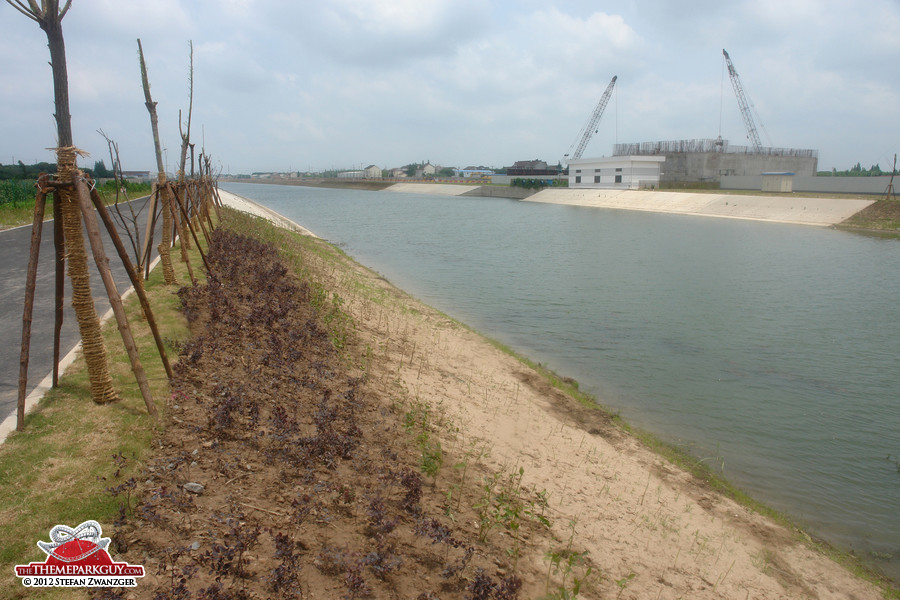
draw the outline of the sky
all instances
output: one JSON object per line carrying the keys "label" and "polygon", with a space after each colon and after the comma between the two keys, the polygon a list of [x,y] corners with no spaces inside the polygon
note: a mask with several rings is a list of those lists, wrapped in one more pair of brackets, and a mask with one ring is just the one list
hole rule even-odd
{"label": "sky", "polygon": [[[194,88],[192,139],[222,173],[355,169],[373,164],[386,168],[427,161],[440,166],[508,166],[519,160],[542,159],[554,165],[569,152],[613,76],[618,76],[615,90],[583,157],[611,156],[614,143],[723,137],[733,145],[749,144],[721,51],[727,48],[753,107],[763,146],[818,149],[820,170],[847,169],[858,163],[888,169],[900,147],[900,0],[618,0],[318,0],[75,0],[63,22],[75,146],[91,154],[79,163],[90,168],[97,159],[112,164],[102,130],[117,143],[124,170],[156,170],[149,114],[144,104],[136,40],[142,40],[168,171],[174,171],[180,151],[179,110],[186,121],[188,102],[189,42],[193,42]],[[56,137],[49,52],[44,31],[5,2],[0,2],[0,163],[52,161]]]}

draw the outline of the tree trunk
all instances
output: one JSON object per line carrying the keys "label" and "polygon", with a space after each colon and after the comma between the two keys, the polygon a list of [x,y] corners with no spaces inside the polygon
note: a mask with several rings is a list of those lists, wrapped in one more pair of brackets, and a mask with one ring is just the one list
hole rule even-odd
{"label": "tree trunk", "polygon": [[[87,257],[82,230],[81,212],[76,194],[71,187],[59,187],[61,209],[68,261],[68,273],[72,287],[72,300],[82,339],[83,352],[87,364],[91,390],[93,400],[99,404],[117,400],[118,396],[113,387],[107,361],[107,354],[91,292]],[[60,148],[58,152],[58,181],[71,181],[75,171],[75,148]]]}
{"label": "tree trunk", "polygon": [[[68,255],[68,271],[73,290],[73,304],[82,338],[83,350],[91,384],[91,393],[95,402],[103,403],[118,399],[108,369],[106,350],[92,297],[78,201],[71,186],[59,188],[61,214]],[[73,145],[68,93],[68,85],[65,47],[58,1],[47,3],[46,11],[37,22],[47,35],[52,67],[58,140],[57,155],[57,181],[70,183],[76,168],[76,150]]]}
{"label": "tree trunk", "polygon": [[80,172],[72,179],[77,191],[75,195],[78,199],[98,271],[106,289],[109,301],[114,313],[117,324],[143,398],[149,414],[155,418],[157,417],[157,410],[153,402],[147,378],[139,357],[139,353],[126,317],[123,303],[112,276],[92,204],[87,186],[80,178]]}

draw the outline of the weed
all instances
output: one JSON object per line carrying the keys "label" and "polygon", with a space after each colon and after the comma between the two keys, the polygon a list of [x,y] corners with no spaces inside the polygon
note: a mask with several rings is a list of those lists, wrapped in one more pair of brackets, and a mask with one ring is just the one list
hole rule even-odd
{"label": "weed", "polygon": [[615,581],[615,583],[619,589],[616,598],[619,598],[624,592],[627,587],[634,577],[636,577],[636,573],[630,572],[629,574]]}
{"label": "weed", "polygon": [[524,522],[534,522],[544,527],[550,528],[550,521],[544,516],[547,500],[546,490],[538,494],[535,499],[527,499],[523,497],[522,481],[525,469],[521,467],[506,474],[499,472],[484,479],[481,499],[474,507],[478,513],[478,535],[480,541],[485,542],[490,532],[497,527],[501,527],[508,531],[514,540],[514,545],[507,552],[515,565],[519,556],[521,540],[521,528]]}
{"label": "weed", "polygon": [[[577,598],[583,586],[590,580],[592,573],[592,567],[588,565],[588,552],[574,552],[573,545],[576,529],[576,521],[572,520],[568,523],[571,531],[566,547],[559,551],[551,551],[546,554],[549,564],[545,587],[547,600],[571,600]],[[562,578],[555,589],[551,591],[551,577],[554,573]]]}

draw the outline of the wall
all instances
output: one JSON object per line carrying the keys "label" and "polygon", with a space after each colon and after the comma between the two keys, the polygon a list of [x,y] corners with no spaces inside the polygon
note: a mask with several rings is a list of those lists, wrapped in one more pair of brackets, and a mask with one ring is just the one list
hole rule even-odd
{"label": "wall", "polygon": [[[676,153],[666,155],[666,161],[663,165],[660,180],[664,182],[681,181],[718,181],[725,176],[757,176],[764,172],[785,171],[804,176],[814,176],[817,168],[817,158],[808,157],[732,153]],[[755,189],[761,189],[761,185]]]}
{"label": "wall", "polygon": [[[793,177],[793,191],[798,192],[840,193],[859,194],[874,194],[879,195],[884,193],[890,181],[890,176],[870,177],[825,177],[803,176],[798,174]],[[722,176],[720,189],[747,190],[753,190],[758,191],[762,189],[762,175],[751,176]],[[900,177],[895,177],[895,188],[900,186]]]}

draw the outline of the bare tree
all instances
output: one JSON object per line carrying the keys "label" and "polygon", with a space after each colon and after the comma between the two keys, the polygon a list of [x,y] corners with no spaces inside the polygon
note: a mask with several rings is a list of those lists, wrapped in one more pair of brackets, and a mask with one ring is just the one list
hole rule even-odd
{"label": "bare tree", "polygon": [[[86,250],[82,232],[81,212],[78,198],[71,186],[61,186],[57,192],[60,198],[60,215],[63,225],[68,262],[68,270],[73,292],[73,304],[82,338],[83,350],[87,364],[92,396],[95,402],[103,403],[115,400],[119,397],[113,387],[108,366],[106,349],[101,333],[100,322],[95,310],[90,285]],[[68,0],[61,9],[58,0],[41,0],[40,6],[36,0],[28,0],[27,6],[22,0],[7,0],[16,10],[37,23],[47,36],[52,68],[58,141],[57,146],[57,182],[71,182],[77,171],[76,159],[79,152],[73,144],[68,92],[68,80],[62,20],[71,6],[72,0]]]}
{"label": "bare tree", "polygon": [[145,104],[150,115],[151,125],[158,170],[157,182],[150,200],[151,212],[148,219],[148,227],[145,236],[145,249],[143,253],[144,264],[148,264],[149,245],[153,237],[153,225],[155,220],[157,199],[162,198],[162,213],[163,219],[161,240],[158,249],[163,269],[164,279],[167,285],[176,285],[177,281],[171,259],[170,250],[172,243],[172,201],[170,197],[160,141],[156,107],[157,103],[152,100],[149,81],[141,43],[138,38],[139,55],[143,87],[145,98]]}
{"label": "bare tree", "polygon": [[193,46],[192,41],[189,41],[190,55],[189,78],[189,105],[187,114],[186,131],[182,129],[181,111],[179,111],[179,131],[182,141],[178,175],[178,181],[184,181],[185,177],[185,170],[188,150],[190,145],[191,122],[192,116],[193,90]]}
{"label": "bare tree", "polygon": [[[98,132],[107,142],[113,167],[113,174],[116,190],[116,199],[113,206],[115,210],[114,214],[117,222],[122,226],[128,238],[134,254],[136,271],[140,274],[143,269],[141,250],[141,236],[138,221],[143,209],[136,210],[133,202],[129,201],[126,190],[122,171],[118,145],[116,141],[110,138],[101,128]],[[121,207],[123,203],[128,209],[128,215],[123,213]],[[120,199],[125,201],[120,204]]]}

